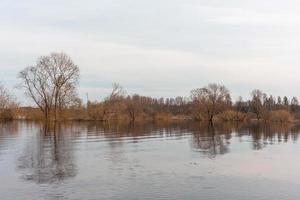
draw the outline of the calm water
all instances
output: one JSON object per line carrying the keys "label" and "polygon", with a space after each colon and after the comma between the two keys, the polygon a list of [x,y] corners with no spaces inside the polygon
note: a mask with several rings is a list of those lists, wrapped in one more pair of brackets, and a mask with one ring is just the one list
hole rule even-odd
{"label": "calm water", "polygon": [[251,200],[300,199],[300,145],[298,138],[300,131],[300,127],[286,125],[236,124],[232,125],[226,124],[213,127],[197,124],[158,124],[108,125],[89,123],[72,123],[60,125],[50,131],[46,131],[41,124],[30,122],[10,122],[0,124],[0,200],[52,200],[69,199],[73,200],[111,199],[129,200],[136,199],[216,199],[231,200],[236,199]]}

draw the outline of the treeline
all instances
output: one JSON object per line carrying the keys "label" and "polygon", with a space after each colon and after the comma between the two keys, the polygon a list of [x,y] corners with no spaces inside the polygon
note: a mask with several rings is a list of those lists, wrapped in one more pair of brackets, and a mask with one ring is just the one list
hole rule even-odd
{"label": "treeline", "polygon": [[234,111],[241,113],[249,113],[255,116],[256,120],[270,121],[274,121],[281,122],[286,121],[290,122],[294,120],[294,116],[297,120],[300,116],[300,112],[299,114],[300,109],[299,104],[297,97],[293,97],[289,100],[287,96],[282,97],[280,96],[276,97],[272,95],[268,95],[257,89],[251,92],[251,99],[247,101],[243,101],[242,98],[235,102],[234,107]]}
{"label": "treeline", "polygon": [[216,84],[210,84],[205,87],[192,90],[189,97],[161,98],[154,98],[142,96],[137,94],[131,95],[125,95],[121,87],[116,83],[111,95],[101,102],[88,102],[87,107],[87,114],[89,119],[105,121],[112,120],[127,120],[131,121],[142,120],[188,120],[207,121],[211,122],[218,121],[236,121],[259,120],[267,122],[291,122],[296,118],[300,117],[300,110],[298,98],[294,97],[290,100],[286,97],[275,97],[264,93],[259,90],[253,90],[251,93],[251,99],[244,101],[241,97],[233,103],[229,90],[224,86]]}
{"label": "treeline", "polygon": [[[88,101],[85,105],[80,101],[60,108],[56,115],[56,120],[82,120],[105,121],[138,121],[153,120],[157,121],[186,120],[207,121],[211,122],[220,121],[237,121],[258,120],[268,122],[291,122],[295,119],[300,118],[300,108],[298,98],[294,97],[290,99],[286,97],[275,97],[271,95],[267,95],[259,90],[254,90],[251,94],[251,99],[245,101],[240,97],[237,101],[233,102],[230,95],[226,87],[215,84],[211,84],[205,87],[193,90],[189,97],[161,98],[154,98],[135,94],[131,95],[127,95],[119,84],[114,84],[111,94],[102,101]],[[2,119],[11,119],[15,118],[28,119],[44,119],[43,112],[37,107],[19,107],[15,99],[9,96],[6,90],[2,89],[0,97],[0,115]]]}
{"label": "treeline", "polygon": [[142,120],[166,120],[182,118],[186,118],[189,114],[190,107],[190,103],[187,98],[180,97],[163,99],[165,98],[154,98],[143,96],[137,94],[131,95],[126,95],[122,87],[118,84],[113,84],[113,88],[111,93],[104,101],[100,102],[93,102],[89,101],[87,104],[87,115],[89,119],[94,120],[99,120],[103,121],[112,120],[127,120],[131,121]]}
{"label": "treeline", "polygon": [[250,99],[244,101],[241,97],[236,101],[232,100],[230,92],[225,86],[217,84],[210,84],[204,87],[193,89],[188,97],[162,98],[155,98],[144,96],[138,94],[128,95],[122,87],[118,84],[113,84],[111,93],[102,101],[88,101],[85,105],[79,97],[77,92],[78,82],[80,75],[79,67],[75,64],[69,56],[63,53],[51,53],[50,55],[40,57],[34,65],[25,68],[17,75],[20,81],[19,88],[23,89],[26,95],[35,103],[36,107],[19,107],[17,101],[4,87],[0,87],[0,119],[39,119],[59,121],[60,120],[83,120],[106,121],[138,121],[155,120],[159,121],[182,120],[188,120],[207,121],[211,123],[218,121],[237,121],[256,120],[268,122],[291,122],[300,117],[300,109],[297,97],[289,99],[286,97],[277,97],[266,94],[259,90],[252,90]]}
{"label": "treeline", "polygon": [[[113,88],[110,94],[102,101],[89,101],[85,104],[78,100],[72,104],[60,108],[56,115],[57,120],[78,120],[111,121],[119,120],[132,121],[159,120],[165,121],[176,120],[186,120],[207,121],[211,122],[218,121],[237,121],[258,120],[268,122],[291,122],[295,119],[300,118],[300,107],[297,97],[287,98],[289,97],[275,97],[264,93],[259,90],[255,90],[251,92],[251,99],[245,101],[240,97],[237,101],[233,102],[228,89],[224,86],[214,84],[210,84],[205,87],[192,90],[189,97],[161,98],[154,98],[135,94],[131,95],[127,95],[124,89],[118,84],[113,84]],[[10,97],[6,90],[2,89],[0,101],[1,118],[12,119],[12,118],[35,119],[44,119],[43,111],[36,107],[19,107],[14,98]]]}

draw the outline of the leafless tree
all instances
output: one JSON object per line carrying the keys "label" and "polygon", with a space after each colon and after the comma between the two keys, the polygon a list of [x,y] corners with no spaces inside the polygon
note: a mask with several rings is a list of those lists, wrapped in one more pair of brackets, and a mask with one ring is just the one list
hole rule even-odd
{"label": "leafless tree", "polygon": [[94,120],[106,121],[110,118],[116,118],[118,114],[122,113],[124,109],[125,103],[124,101],[126,92],[125,91],[121,85],[117,83],[113,83],[112,86],[112,90],[110,94],[103,100],[105,101],[100,102],[94,101],[96,102],[88,102],[87,107],[89,117]]}
{"label": "leafless tree", "polygon": [[118,83],[113,83],[112,86],[112,90],[110,94],[106,100],[113,101],[117,100],[121,98],[123,98],[126,93],[122,86]]}
{"label": "leafless tree", "polygon": [[44,114],[45,119],[49,119],[51,112],[53,112],[56,121],[58,112],[61,107],[66,106],[78,99],[76,89],[78,83],[79,77],[79,70],[78,66],[74,64],[70,57],[64,53],[52,53],[48,56],[40,57],[35,65],[26,68],[19,73],[19,77],[22,81],[21,85],[25,90],[25,94],[29,96],[34,101]]}
{"label": "leafless tree", "polygon": [[200,110],[200,111],[205,113],[207,117],[210,122],[214,122],[213,121],[214,116],[220,113],[226,109],[227,107],[231,105],[231,99],[229,91],[225,86],[216,84],[210,84],[207,86],[202,88],[198,88],[191,91],[191,97],[194,103]]}
{"label": "leafless tree", "polygon": [[291,112],[293,112],[294,113],[298,111],[299,103],[298,99],[296,98],[298,97],[293,97],[291,101]]}
{"label": "leafless tree", "polygon": [[128,115],[131,121],[134,122],[139,114],[142,112],[142,105],[143,107],[142,97],[138,96],[140,95],[134,94],[136,95],[128,96],[125,101],[126,105],[126,109],[125,107],[126,112]]}
{"label": "leafless tree", "polygon": [[98,121],[105,121],[108,113],[108,109],[104,102],[90,102],[90,100],[87,104],[87,107],[88,117],[93,120]]}
{"label": "leafless tree", "polygon": [[5,119],[12,119],[13,117],[13,113],[12,109],[14,109],[18,107],[18,104],[15,99],[4,86],[0,85],[0,118]]}
{"label": "leafless tree", "polygon": [[112,90],[109,96],[105,99],[104,104],[105,109],[107,114],[108,114],[113,118],[117,118],[119,114],[123,112],[125,108],[125,104],[124,101],[126,92],[123,88],[119,83],[113,83],[112,86]]}
{"label": "leafless tree", "polygon": [[256,89],[251,92],[251,94],[252,98],[250,103],[251,109],[251,110],[256,116],[257,120],[261,119],[261,118],[264,113],[265,112],[263,103],[264,101],[264,96],[266,96],[263,92],[257,89]]}
{"label": "leafless tree", "polygon": [[0,86],[0,109],[4,109],[9,107],[10,103],[10,100],[11,98],[9,94],[5,88],[1,85]]}

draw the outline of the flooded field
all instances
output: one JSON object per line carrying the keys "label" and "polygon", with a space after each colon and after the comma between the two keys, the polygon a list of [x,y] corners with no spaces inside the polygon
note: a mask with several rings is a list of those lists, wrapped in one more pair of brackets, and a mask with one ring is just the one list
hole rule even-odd
{"label": "flooded field", "polygon": [[148,124],[126,124],[74,123],[61,124],[48,130],[41,124],[32,122],[17,121],[0,123],[0,200],[22,200],[26,199],[35,200],[46,199],[79,200],[114,199],[127,200],[138,199],[220,199],[227,200],[238,199],[251,200],[300,199],[300,145],[298,139],[300,131],[300,126],[296,126],[280,124],[271,125],[257,124],[225,124],[212,126],[196,123]]}

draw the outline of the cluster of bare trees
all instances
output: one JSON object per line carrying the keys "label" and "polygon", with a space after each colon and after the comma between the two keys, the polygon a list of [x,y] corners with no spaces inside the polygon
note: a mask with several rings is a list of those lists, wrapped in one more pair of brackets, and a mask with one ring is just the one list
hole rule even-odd
{"label": "cluster of bare trees", "polygon": [[44,118],[48,120],[53,115],[55,120],[59,117],[59,114],[62,109],[81,101],[78,97],[76,87],[78,83],[79,77],[79,69],[77,65],[75,65],[69,56],[63,53],[53,53],[48,56],[44,56],[39,58],[37,62],[34,66],[30,66],[21,71],[18,76],[22,82],[21,87],[23,87],[26,95],[30,97],[40,109],[44,115]]}
{"label": "cluster of bare trees", "polygon": [[298,100],[295,96],[290,100],[286,97],[275,99],[272,95],[268,95],[258,90],[251,91],[251,100],[243,101],[241,97],[235,102],[233,102],[229,91],[225,86],[216,84],[210,84],[204,87],[191,90],[189,98],[180,97],[163,99],[162,97],[158,99],[149,97],[141,96],[137,94],[131,95],[126,95],[124,91],[120,85],[116,84],[113,87],[112,94],[102,102],[88,102],[88,114],[91,119],[97,120],[122,119],[126,118],[132,121],[139,119],[166,119],[175,118],[179,116],[184,119],[193,119],[201,121],[208,121],[211,123],[216,120],[237,121],[242,121],[250,119],[269,121],[287,122],[292,121],[294,115],[299,115],[300,108]]}
{"label": "cluster of bare trees", "polygon": [[138,119],[169,120],[173,118],[176,119],[186,119],[207,120],[212,122],[216,116],[233,107],[229,90],[224,86],[216,84],[210,84],[205,87],[192,90],[190,97],[163,98],[154,98],[143,96],[137,94],[131,95],[126,95],[126,94],[120,85],[114,83],[112,93],[102,102],[88,102],[87,109],[89,118],[95,120],[104,120],[125,118],[131,121],[135,121]]}
{"label": "cluster of bare trees", "polygon": [[232,102],[229,90],[224,86],[216,84],[210,84],[203,88],[195,89],[191,91],[191,96],[192,106],[191,113],[195,119],[202,120],[207,120],[212,122],[217,115],[218,119],[230,121],[242,121],[251,119],[255,118],[258,120],[278,122],[289,122],[293,121],[294,116],[299,118],[299,113],[300,109],[299,102],[297,97],[292,97],[290,101],[287,96],[281,97],[275,97],[271,95],[268,95],[257,89],[253,90],[250,94],[251,95],[251,99],[244,101],[241,96],[236,102]]}
{"label": "cluster of bare trees", "polygon": [[120,85],[115,83],[111,93],[104,101],[100,102],[88,102],[87,107],[87,112],[90,119],[96,120],[100,120],[105,121],[111,119],[123,119],[125,118],[130,121],[135,121],[138,119],[156,119],[160,117],[163,118],[170,117],[168,116],[173,115],[188,114],[190,104],[188,100],[182,97],[170,98],[158,98],[160,99],[143,96],[136,94],[131,95],[127,95],[124,89]]}
{"label": "cluster of bare trees", "polygon": [[264,120],[266,121],[271,120],[272,117],[279,116],[277,120],[281,121],[280,116],[285,118],[286,119],[290,120],[292,119],[287,119],[292,117],[292,115],[299,115],[300,108],[299,106],[299,102],[297,98],[298,97],[292,97],[290,101],[287,96],[281,97],[282,96],[275,97],[272,95],[268,95],[259,90],[256,89],[251,92],[251,99],[246,101],[243,101],[241,97],[236,103],[235,102],[234,109],[236,110],[243,113],[253,113],[255,116],[257,120]]}

